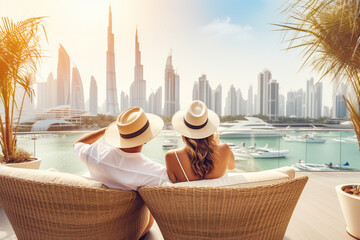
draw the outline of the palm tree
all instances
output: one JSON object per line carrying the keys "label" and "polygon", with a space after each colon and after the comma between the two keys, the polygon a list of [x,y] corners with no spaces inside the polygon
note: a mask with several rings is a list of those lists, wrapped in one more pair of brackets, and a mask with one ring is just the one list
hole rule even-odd
{"label": "palm tree", "polygon": [[[31,101],[34,95],[34,90],[31,86],[32,82],[32,76],[36,73],[38,64],[41,58],[40,43],[40,32],[43,32],[46,38],[45,28],[42,24],[42,17],[36,17],[17,22],[14,22],[8,18],[2,18],[2,25],[0,25],[0,99],[4,112],[3,117],[0,113],[0,144],[3,154],[2,161],[7,162],[14,161],[16,150],[16,143],[17,131],[20,121],[24,100],[27,95]],[[15,93],[20,89],[24,90],[21,102],[16,102]],[[20,112],[14,128],[14,112]]]}
{"label": "palm tree", "polygon": [[286,22],[282,24],[273,24],[281,28],[278,29],[285,32],[285,40],[288,44],[287,50],[298,48],[302,50],[303,58],[303,63],[301,67],[308,66],[321,74],[321,79],[328,77],[335,79],[336,83],[344,83],[353,88],[355,94],[351,95],[343,96],[347,107],[352,124],[356,133],[360,148],[360,119],[359,115],[360,99],[360,28],[360,0],[294,0],[287,5],[284,11],[289,16]]}

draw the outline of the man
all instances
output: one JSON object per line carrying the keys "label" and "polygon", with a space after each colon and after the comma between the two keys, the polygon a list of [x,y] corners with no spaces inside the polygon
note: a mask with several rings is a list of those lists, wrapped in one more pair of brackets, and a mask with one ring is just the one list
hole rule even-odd
{"label": "man", "polygon": [[[167,173],[166,168],[162,165],[151,160],[141,153],[142,148],[145,143],[153,139],[162,130],[164,123],[162,119],[156,115],[145,113],[140,107],[133,107],[125,110],[119,115],[116,121],[111,124],[106,128],[90,133],[78,139],[74,144],[74,149],[81,159],[86,165],[92,178],[102,183],[108,187],[125,190],[136,190],[143,186],[158,186],[165,182],[170,182]],[[144,234],[150,229],[154,219],[151,216],[148,226],[144,232]],[[103,135],[105,141],[109,146],[97,142]]]}

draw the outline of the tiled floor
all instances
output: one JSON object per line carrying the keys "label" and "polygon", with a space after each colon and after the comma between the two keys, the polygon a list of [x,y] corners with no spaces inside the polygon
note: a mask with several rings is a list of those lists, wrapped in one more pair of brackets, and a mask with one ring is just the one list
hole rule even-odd
{"label": "tiled floor", "polygon": [[[309,176],[309,180],[301,196],[288,227],[284,240],[354,240],[345,232],[345,224],[335,192],[335,186],[344,183],[360,183],[360,172],[298,172],[296,176],[305,175]],[[0,208],[0,240],[10,240],[17,239],[6,216]],[[145,239],[148,240],[163,240],[158,226],[155,224]]]}

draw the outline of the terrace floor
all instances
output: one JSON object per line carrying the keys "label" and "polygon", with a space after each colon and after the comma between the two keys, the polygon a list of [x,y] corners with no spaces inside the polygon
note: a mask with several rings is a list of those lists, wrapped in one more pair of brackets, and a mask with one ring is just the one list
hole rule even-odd
{"label": "terrace floor", "polygon": [[[310,240],[314,239],[323,240],[339,240],[354,240],[346,233],[345,226],[345,222],[343,218],[335,190],[335,186],[339,184],[348,183],[360,182],[360,172],[297,172],[296,176],[306,175],[309,176],[309,180],[300,198],[288,227],[284,240]],[[4,240],[17,239],[4,212],[0,208],[0,239]],[[157,225],[155,224],[145,239],[148,240],[161,240],[163,239]]]}

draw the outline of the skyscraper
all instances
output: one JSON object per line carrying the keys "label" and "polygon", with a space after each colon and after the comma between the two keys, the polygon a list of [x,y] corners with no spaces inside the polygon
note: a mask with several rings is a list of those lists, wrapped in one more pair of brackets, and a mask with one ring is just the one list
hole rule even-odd
{"label": "skyscraper", "polygon": [[247,114],[251,115],[254,114],[254,110],[253,95],[253,89],[251,85],[248,90],[248,94],[247,107]]}
{"label": "skyscraper", "polygon": [[143,66],[141,63],[141,53],[139,47],[138,36],[138,32],[136,28],[135,41],[135,58],[134,77],[134,81],[131,85],[130,90],[130,106],[136,106],[140,107],[146,111],[146,82],[143,78]]}
{"label": "skyscraper", "polygon": [[192,99],[193,101],[198,100],[199,100],[199,85],[197,81],[194,81],[192,95]]}
{"label": "skyscraper", "polygon": [[258,91],[257,98],[258,96],[257,105],[258,105],[257,108],[259,114],[267,115],[268,113],[268,105],[269,107],[268,100],[268,87],[269,83],[272,78],[272,75],[270,71],[266,69],[263,72],[259,73],[258,78]]}
{"label": "skyscraper", "polygon": [[81,79],[80,74],[76,66],[74,66],[72,72],[71,90],[71,94],[70,103],[72,109],[76,109],[85,110],[85,106],[84,97],[83,87]]}
{"label": "skyscraper", "polygon": [[279,112],[279,84],[275,81],[277,80],[273,80],[269,83],[268,90],[268,95],[269,99],[268,103],[268,115],[270,120],[278,120]]}
{"label": "skyscraper", "polygon": [[297,90],[299,91],[290,91],[287,93],[286,108],[286,116],[288,117],[295,116],[299,118],[303,118],[305,115],[305,94],[302,89]]}
{"label": "skyscraper", "polygon": [[179,110],[179,105],[180,100],[179,95],[179,75],[176,74],[173,67],[172,62],[172,55],[171,51],[169,55],[167,58],[165,70],[165,86],[164,93],[165,91],[164,110],[164,116],[172,116],[175,112]]}
{"label": "skyscraper", "polygon": [[225,111],[225,115],[237,115],[237,99],[235,87],[232,85],[231,85],[229,90],[227,94],[226,100]]}
{"label": "skyscraper", "polygon": [[160,86],[156,91],[155,93],[153,92],[150,94],[148,104],[148,112],[158,115],[161,115],[162,113],[162,89]]}
{"label": "skyscraper", "polygon": [[219,116],[222,116],[222,86],[220,83],[214,91],[214,109],[213,109],[215,113]]}
{"label": "skyscraper", "polygon": [[279,98],[278,111],[278,116],[281,117],[285,116],[285,96],[281,94],[279,94]]}
{"label": "skyscraper", "polygon": [[90,107],[89,105],[90,112],[91,114],[96,115],[98,114],[98,89],[96,81],[94,77],[92,75],[91,77],[90,88],[89,103]]}
{"label": "skyscraper", "polygon": [[115,64],[114,41],[114,35],[112,32],[112,15],[111,8],[109,5],[109,15],[108,38],[108,44],[106,66],[106,113],[114,115],[118,115],[119,111],[118,99],[117,92],[116,83]]}
{"label": "skyscraper", "polygon": [[129,108],[129,98],[127,94],[122,91],[121,92],[120,101],[121,107],[121,109],[120,107],[121,112],[128,108]]}
{"label": "skyscraper", "polygon": [[305,117],[310,118],[318,118],[322,116],[321,112],[322,110],[322,83],[320,82],[316,83],[316,85],[314,85],[314,80],[315,79],[311,78],[307,81],[306,102],[306,113]]}
{"label": "skyscraper", "polygon": [[46,82],[41,82],[37,83],[37,108],[42,110],[45,109],[49,108],[54,107],[57,105],[57,83],[53,76],[53,73],[49,73],[48,77]]}
{"label": "skyscraper", "polygon": [[58,54],[57,78],[57,105],[69,105],[70,103],[70,58],[66,51],[64,47],[60,44]]}

